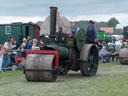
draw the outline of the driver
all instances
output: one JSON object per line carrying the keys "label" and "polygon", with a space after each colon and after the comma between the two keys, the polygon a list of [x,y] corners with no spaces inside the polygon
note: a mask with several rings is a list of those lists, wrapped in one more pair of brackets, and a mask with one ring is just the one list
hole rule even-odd
{"label": "driver", "polygon": [[97,36],[97,32],[95,26],[94,27],[94,23],[91,19],[88,23],[87,31],[85,32],[87,32],[87,36],[86,41],[88,44],[95,44]]}
{"label": "driver", "polygon": [[57,41],[62,42],[63,40],[63,38],[65,35],[63,31],[63,29],[64,28],[60,27],[58,28],[58,32],[56,32],[57,37],[56,38]]}

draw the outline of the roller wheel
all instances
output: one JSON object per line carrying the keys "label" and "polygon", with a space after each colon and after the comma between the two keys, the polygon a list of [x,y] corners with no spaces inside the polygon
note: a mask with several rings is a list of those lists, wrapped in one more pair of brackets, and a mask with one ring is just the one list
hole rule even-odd
{"label": "roller wheel", "polygon": [[57,76],[57,72],[53,71],[51,70],[53,70],[54,60],[54,55],[38,54],[29,54],[26,59],[25,70],[25,76],[27,81],[41,81],[52,82],[56,81]]}
{"label": "roller wheel", "polygon": [[82,74],[84,76],[91,76],[95,75],[98,69],[98,51],[95,45],[91,44],[85,44],[82,48],[80,54],[80,60],[82,60],[80,64],[81,75]]}

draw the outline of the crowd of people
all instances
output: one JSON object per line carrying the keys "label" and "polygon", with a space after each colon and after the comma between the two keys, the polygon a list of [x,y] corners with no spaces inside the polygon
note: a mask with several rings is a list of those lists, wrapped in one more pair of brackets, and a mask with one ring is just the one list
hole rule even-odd
{"label": "crowd of people", "polygon": [[17,55],[18,52],[21,52],[22,57],[25,57],[26,56],[25,51],[28,50],[39,50],[45,47],[45,46],[42,40],[39,41],[39,45],[37,47],[37,39],[34,39],[32,40],[29,35],[27,38],[23,38],[23,42],[22,44],[18,44],[15,39],[11,36],[9,36],[7,40],[8,41],[3,44],[5,45],[0,45],[0,71],[3,72],[5,71],[5,67],[6,69],[7,67],[12,65],[10,65],[11,63],[11,61],[13,57],[12,56],[12,51],[14,55],[14,51]]}
{"label": "crowd of people", "polygon": [[116,45],[115,41],[113,39],[112,42],[104,44],[101,49],[102,50],[99,50],[100,63],[101,62],[105,63],[108,62],[112,62],[110,61],[114,62],[116,60],[117,62],[119,58],[119,54],[120,46]]}

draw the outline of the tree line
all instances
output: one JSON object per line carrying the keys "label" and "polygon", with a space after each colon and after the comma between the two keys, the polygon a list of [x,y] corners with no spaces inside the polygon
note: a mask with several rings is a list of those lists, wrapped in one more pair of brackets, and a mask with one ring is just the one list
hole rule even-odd
{"label": "tree line", "polygon": [[[119,24],[121,23],[114,17],[110,18],[107,22],[98,22],[94,21],[95,25],[97,29],[97,31],[102,27],[113,27],[114,28],[114,32],[112,33],[104,33],[107,35],[122,35],[123,33],[123,29],[116,29],[118,23]],[[82,20],[80,21],[75,21],[75,22],[77,25],[78,26],[83,29],[86,30],[86,29],[88,25],[88,21],[86,20]]]}
{"label": "tree line", "polygon": [[[112,33],[107,33],[105,32],[106,35],[122,35],[123,33],[123,28],[121,29],[116,29],[118,23],[119,24],[121,23],[114,17],[110,18],[107,22],[98,22],[94,21],[97,31],[102,27],[113,27],[114,28],[114,32]],[[75,21],[76,25],[85,30],[86,30],[86,29],[88,25],[88,20],[83,20],[79,21]],[[37,24],[40,26],[43,22],[42,21],[38,21]],[[71,23],[72,23],[72,22],[71,21]]]}

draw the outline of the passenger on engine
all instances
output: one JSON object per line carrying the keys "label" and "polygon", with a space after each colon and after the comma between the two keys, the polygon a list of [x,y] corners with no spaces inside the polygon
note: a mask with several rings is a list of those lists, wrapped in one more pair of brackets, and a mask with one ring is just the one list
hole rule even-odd
{"label": "passenger on engine", "polygon": [[80,30],[80,28],[78,26],[77,27],[75,23],[72,23],[70,34],[71,37],[74,37],[76,32]]}
{"label": "passenger on engine", "polygon": [[65,35],[63,31],[63,29],[64,28],[60,27],[58,28],[58,32],[56,32],[56,37],[57,35],[56,39],[57,41],[62,43],[64,41],[64,37]]}
{"label": "passenger on engine", "polygon": [[38,45],[40,49],[41,50],[45,50],[45,45],[43,41],[43,40],[40,39],[39,41],[39,45]]}
{"label": "passenger on engine", "polygon": [[94,25],[94,23],[91,19],[88,23],[88,26],[86,30],[87,34],[86,32],[87,39],[86,37],[86,42],[89,44],[95,44],[96,42],[97,37],[97,33],[96,29]]}

